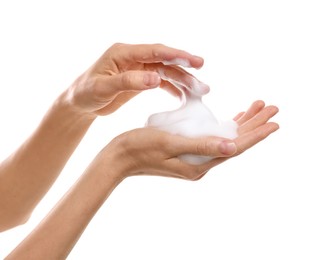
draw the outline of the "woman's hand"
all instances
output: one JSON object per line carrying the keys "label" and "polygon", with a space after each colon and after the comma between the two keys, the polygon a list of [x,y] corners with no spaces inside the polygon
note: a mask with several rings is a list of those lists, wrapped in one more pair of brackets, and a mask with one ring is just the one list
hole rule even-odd
{"label": "woman's hand", "polygon": [[[274,122],[270,122],[268,121],[280,111],[276,106],[271,105],[266,107],[264,101],[259,100],[252,103],[252,104],[246,112],[242,112],[237,115],[233,120],[237,122],[238,126],[238,137],[234,141],[238,150],[234,153],[232,157],[239,155],[255,145],[266,138],[272,133],[279,129],[279,125]],[[217,158],[212,161],[212,165],[216,165],[221,163],[225,161],[230,158]]]}
{"label": "woman's hand", "polygon": [[160,72],[173,82],[185,85],[193,85],[203,93],[207,93],[210,89],[205,84],[201,83],[190,74],[179,66],[199,69],[203,64],[203,59],[199,57],[192,55],[184,51],[168,47],[161,44],[144,44],[134,45],[117,43],[112,46],[99,58],[95,64],[76,80],[66,92],[66,98],[78,111],[95,116],[109,114],[113,112],[134,96],[144,90],[154,88],[159,86],[176,95],[178,94],[178,90],[167,80],[159,75]]}
{"label": "woman's hand", "polygon": [[[215,137],[208,137],[193,139],[169,134],[153,128],[143,128],[130,131],[123,134],[114,139],[99,153],[79,179],[41,223],[31,233],[6,259],[65,259],[90,221],[107,198],[124,178],[135,175],[146,174],[181,178],[195,181],[205,175],[208,170],[230,158],[238,155],[256,144],[278,129],[278,124],[267,121],[277,113],[278,109],[274,106],[267,106],[261,101],[255,101],[246,113],[240,113],[235,119],[239,125],[239,137],[233,141]],[[193,154],[219,157],[211,161],[200,165],[191,165],[180,160],[178,156],[189,153]]]}
{"label": "woman's hand", "polygon": [[[103,150],[102,154],[111,162],[110,168],[114,168],[112,172],[120,173],[119,180],[129,176],[145,174],[180,178],[192,180],[197,180],[206,174],[208,170],[232,157],[236,156],[253,146],[264,139],[279,128],[278,124],[272,122],[268,122],[278,111],[277,107],[273,106],[265,106],[264,101],[256,101],[251,106],[246,113],[241,113],[233,119],[239,124],[238,132],[239,136],[234,141],[216,137],[205,137],[194,139],[171,134],[151,128],[144,128],[132,130],[121,135],[116,138]],[[191,154],[218,157],[208,162],[200,165],[192,165],[181,161],[178,157],[184,154]]]}

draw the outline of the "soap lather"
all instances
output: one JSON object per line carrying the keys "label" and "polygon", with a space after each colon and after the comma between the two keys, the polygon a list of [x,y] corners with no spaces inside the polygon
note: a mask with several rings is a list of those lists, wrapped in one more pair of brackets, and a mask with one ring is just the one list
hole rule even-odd
{"label": "soap lather", "polygon": [[[146,127],[153,127],[170,133],[188,137],[192,137],[215,136],[233,139],[237,137],[237,130],[238,126],[236,122],[232,120],[221,122],[218,121],[210,110],[202,101],[202,88],[207,86],[193,77],[191,86],[185,86],[167,77],[161,72],[160,73],[162,78],[169,81],[180,90],[182,94],[181,97],[182,105],[177,109],[173,111],[168,111],[154,114],[149,117],[146,123]],[[212,157],[188,154],[180,156],[180,159],[189,163],[197,165],[204,163],[212,159]]]}

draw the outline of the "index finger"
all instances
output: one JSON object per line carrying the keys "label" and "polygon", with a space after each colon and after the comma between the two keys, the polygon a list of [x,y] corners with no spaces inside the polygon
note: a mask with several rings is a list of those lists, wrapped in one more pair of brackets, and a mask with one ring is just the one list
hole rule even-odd
{"label": "index finger", "polygon": [[195,68],[197,69],[202,67],[204,63],[203,58],[189,53],[185,51],[169,47],[162,44],[138,44],[134,45],[130,44],[125,44],[126,47],[123,56],[125,56],[130,60],[132,60],[143,63],[157,63],[161,62],[165,65],[179,65],[183,67],[191,68]]}

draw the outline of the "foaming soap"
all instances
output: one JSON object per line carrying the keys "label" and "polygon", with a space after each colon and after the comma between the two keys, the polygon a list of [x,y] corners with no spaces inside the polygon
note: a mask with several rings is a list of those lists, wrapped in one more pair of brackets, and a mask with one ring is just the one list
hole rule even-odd
{"label": "foaming soap", "polygon": [[[170,133],[188,137],[216,136],[231,139],[237,138],[237,130],[238,126],[236,122],[232,120],[221,122],[218,121],[210,110],[202,101],[202,96],[209,90],[206,85],[193,78],[189,86],[185,86],[168,78],[160,72],[163,79],[170,81],[174,85],[181,91],[182,95],[181,99],[182,105],[177,110],[163,112],[151,115],[146,122],[146,127],[153,127]],[[189,163],[197,165],[204,163],[212,159],[212,157],[187,154],[180,156],[180,159]]]}

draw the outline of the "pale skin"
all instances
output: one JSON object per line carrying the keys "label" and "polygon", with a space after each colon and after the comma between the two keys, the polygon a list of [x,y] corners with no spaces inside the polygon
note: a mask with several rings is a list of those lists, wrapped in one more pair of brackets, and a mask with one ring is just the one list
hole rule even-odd
{"label": "pale skin", "polygon": [[[146,44],[132,45],[119,43],[112,46],[84,73],[66,90],[57,98],[46,114],[37,128],[32,134],[16,151],[0,164],[0,232],[24,223],[28,220],[33,210],[54,182],[79,143],[97,116],[111,114],[130,99],[142,91],[158,87],[158,86],[176,94],[176,90],[169,82],[162,80],[157,72],[160,67],[170,73],[170,77],[185,84],[192,76],[184,70],[179,74],[176,64],[171,62],[178,59],[187,61],[188,67],[199,68],[203,66],[203,59],[182,50],[172,48],[159,44]],[[166,67],[163,63],[170,64]]]}
{"label": "pale skin", "polygon": [[[238,155],[257,144],[279,128],[278,124],[269,121],[279,110],[274,106],[265,106],[264,101],[255,101],[247,111],[237,115],[234,119],[239,125],[239,135],[234,141],[235,146],[229,146],[225,155],[225,145],[233,142],[217,137],[205,137],[192,139],[170,134],[151,128],[136,129],[125,133],[113,139],[95,158],[80,178],[54,208],[36,228],[6,259],[65,259],[69,254],[90,221],[112,192],[123,180],[131,176],[144,175],[153,175],[179,178],[189,180],[197,180],[203,177],[211,168],[228,160]],[[190,165],[179,160],[177,156],[188,153],[216,157],[212,161],[199,165]]]}
{"label": "pale skin", "polygon": [[[115,44],[102,55],[100,59],[59,96],[49,110],[36,130],[21,147],[4,161],[0,166],[0,231],[6,230],[26,222],[35,207],[52,185],[91,124],[98,116],[111,114],[126,102],[142,91],[154,88],[159,86],[176,95],[180,94],[172,84],[160,78],[157,72],[162,70],[172,81],[187,85],[192,80],[193,76],[178,66],[177,61],[186,61],[188,67],[199,68],[203,66],[203,59],[181,50],[174,49],[160,44],[143,45]],[[245,151],[264,139],[278,129],[278,124],[269,121],[279,110],[274,106],[265,106],[264,101],[257,101],[245,112],[241,113],[234,118],[239,124],[239,137],[233,141],[215,137],[205,137],[193,139],[173,135],[150,128],[136,129],[125,133],[115,138],[99,153],[79,179],[48,215],[36,228],[6,259],[65,259],[94,215],[112,192],[123,180],[131,176],[146,174],[194,180],[200,179],[213,167]],[[204,165],[190,165],[179,160],[177,156],[189,153],[217,157]],[[202,83],[202,93],[208,93],[208,87]]]}

